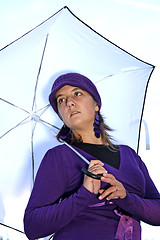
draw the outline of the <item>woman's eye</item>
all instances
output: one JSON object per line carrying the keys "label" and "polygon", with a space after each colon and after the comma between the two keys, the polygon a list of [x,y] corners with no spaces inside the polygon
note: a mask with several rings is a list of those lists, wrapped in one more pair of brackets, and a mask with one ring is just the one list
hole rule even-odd
{"label": "woman's eye", "polygon": [[58,103],[61,104],[64,102],[65,102],[65,98],[60,98],[59,100],[58,98]]}
{"label": "woman's eye", "polygon": [[79,96],[83,94],[80,92],[75,92],[75,96]]}

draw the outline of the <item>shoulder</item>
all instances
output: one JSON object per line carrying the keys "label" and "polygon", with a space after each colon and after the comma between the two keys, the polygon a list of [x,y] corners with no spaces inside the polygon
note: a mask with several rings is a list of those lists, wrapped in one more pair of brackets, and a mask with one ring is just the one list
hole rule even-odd
{"label": "shoulder", "polygon": [[47,150],[46,154],[50,153],[48,154],[54,154],[58,153],[59,154],[63,153],[63,154],[68,152],[70,150],[69,147],[68,147],[64,144],[60,144],[56,146],[55,146],[52,148],[48,149],[48,152]]}
{"label": "shoulder", "polygon": [[66,154],[68,150],[67,148],[68,147],[63,144],[59,145],[58,145],[52,148],[48,149],[44,155],[43,160],[42,158],[42,162],[50,162],[51,160],[51,163],[53,159],[57,159],[56,160],[63,158],[61,157]]}
{"label": "shoulder", "polygon": [[120,153],[126,158],[132,159],[133,161],[133,159],[137,161],[139,163],[137,164],[141,164],[142,161],[139,155],[138,154],[134,149],[127,145],[119,145]]}
{"label": "shoulder", "polygon": [[58,145],[48,150],[45,154],[41,162],[39,167],[39,171],[41,171],[49,173],[49,172],[53,173],[53,168],[55,172],[59,172],[60,170],[64,172],[66,171],[67,167],[69,160],[68,162],[69,157],[68,152],[70,149],[66,146],[62,144],[60,145]]}
{"label": "shoulder", "polygon": [[120,150],[121,151],[131,153],[137,155],[136,151],[134,149],[127,145],[118,145],[118,146]]}
{"label": "shoulder", "polygon": [[52,148],[47,151],[44,157],[44,159],[48,161],[53,161],[51,162],[55,161],[60,163],[61,162],[67,161],[69,159],[67,158],[72,158],[74,153],[69,147],[64,144],[59,144],[61,145],[58,145]]}

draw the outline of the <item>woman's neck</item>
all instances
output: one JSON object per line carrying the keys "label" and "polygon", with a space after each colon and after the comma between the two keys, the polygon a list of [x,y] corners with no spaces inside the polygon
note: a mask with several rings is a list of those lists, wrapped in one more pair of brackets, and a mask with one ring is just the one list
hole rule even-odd
{"label": "woman's neck", "polygon": [[82,140],[84,143],[99,144],[103,144],[102,138],[100,135],[100,138],[98,138],[95,136],[93,131],[89,132],[91,133],[87,132],[77,132],[73,131],[74,134],[77,139],[79,139],[80,135],[82,139]]}

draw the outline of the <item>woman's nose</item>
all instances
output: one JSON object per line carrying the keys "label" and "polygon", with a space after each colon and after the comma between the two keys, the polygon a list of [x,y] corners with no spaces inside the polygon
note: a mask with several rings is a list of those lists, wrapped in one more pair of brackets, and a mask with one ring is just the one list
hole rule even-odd
{"label": "woman's nose", "polygon": [[72,97],[68,97],[66,103],[67,107],[75,106],[75,103]]}

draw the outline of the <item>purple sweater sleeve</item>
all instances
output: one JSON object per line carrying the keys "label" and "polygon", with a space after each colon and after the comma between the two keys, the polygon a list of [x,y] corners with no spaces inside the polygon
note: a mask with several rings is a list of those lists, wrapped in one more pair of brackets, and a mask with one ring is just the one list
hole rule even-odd
{"label": "purple sweater sleeve", "polygon": [[141,171],[142,171],[145,178],[145,184],[146,182],[145,189],[145,196],[142,198],[132,193],[127,192],[127,196],[123,199],[117,200],[113,200],[113,202],[119,206],[119,207],[128,212],[134,217],[139,220],[141,220],[149,224],[158,226],[159,224],[160,226],[160,195],[149,175],[148,171],[144,163],[140,160],[140,165]]}
{"label": "purple sweater sleeve", "polygon": [[38,171],[35,182],[29,202],[25,212],[24,219],[24,229],[27,236],[30,240],[43,237],[52,234],[56,232],[62,228],[75,218],[78,213],[83,210],[90,204],[94,203],[96,198],[95,194],[91,193],[86,189],[82,185],[77,191],[67,198],[59,202],[59,198],[63,195],[67,188],[69,181],[69,176],[67,172],[67,168],[64,161],[62,164],[61,159],[53,149],[48,151],[43,160]]}

